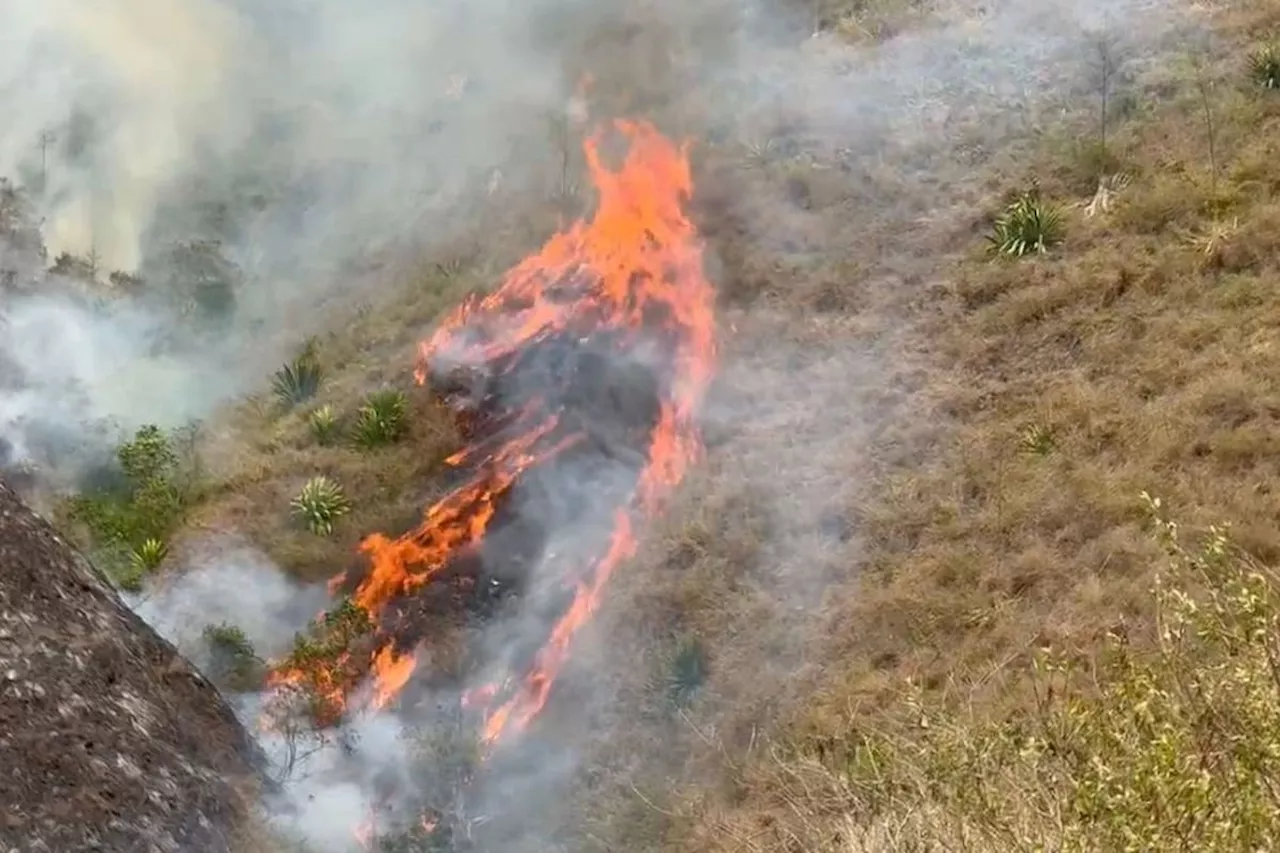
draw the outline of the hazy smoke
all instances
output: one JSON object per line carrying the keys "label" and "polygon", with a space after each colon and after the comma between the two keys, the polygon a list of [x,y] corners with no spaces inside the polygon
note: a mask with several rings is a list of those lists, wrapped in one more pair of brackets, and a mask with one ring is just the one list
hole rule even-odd
{"label": "hazy smoke", "polygon": [[[0,173],[45,181],[39,200],[51,253],[96,251],[104,268],[134,272],[146,258],[149,237],[174,226],[157,218],[204,192],[211,202],[251,203],[236,192],[287,201],[288,212],[255,219],[241,210],[237,247],[252,268],[277,253],[296,259],[299,244],[337,254],[363,248],[357,240],[402,238],[418,230],[424,208],[453,199],[430,199],[478,169],[497,167],[512,136],[528,129],[522,106],[547,107],[556,103],[559,82],[552,63],[521,46],[517,29],[494,24],[508,11],[500,0],[477,5],[384,0],[354,6],[333,0],[289,0],[269,4],[220,0],[119,0],[106,6],[87,0],[15,0],[4,11],[8,43],[17,46],[0,61],[0,90],[11,121],[0,139]],[[481,86],[484,95],[464,99]]]}
{"label": "hazy smoke", "polygon": [[[125,307],[68,294],[86,288],[46,282],[24,267],[15,287],[0,288],[0,378],[0,433],[19,455],[48,465],[50,455],[32,450],[36,433],[111,421],[110,437],[142,421],[172,426],[207,414],[230,393],[265,380],[262,364],[283,357],[331,297],[364,302],[388,279],[357,275],[348,263],[440,244],[472,227],[477,195],[516,194],[553,151],[547,135],[547,116],[562,115],[571,87],[562,80],[554,53],[535,50],[527,35],[533,7],[504,2],[422,4],[416,0],[239,2],[235,0],[50,0],[13,0],[0,13],[7,46],[0,59],[0,105],[8,119],[0,135],[0,175],[16,182],[28,198],[52,260],[66,251],[85,259],[101,282],[113,271],[140,272],[150,287]],[[187,296],[210,266],[174,254],[174,246],[207,243],[218,268],[235,271],[235,304],[227,321],[194,334]]]}

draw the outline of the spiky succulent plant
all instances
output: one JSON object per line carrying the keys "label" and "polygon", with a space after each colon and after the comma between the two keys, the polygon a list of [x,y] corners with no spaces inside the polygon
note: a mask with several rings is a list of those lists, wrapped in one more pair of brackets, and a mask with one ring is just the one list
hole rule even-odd
{"label": "spiky succulent plant", "polygon": [[336,522],[350,511],[350,504],[341,485],[328,477],[322,475],[310,478],[291,502],[292,513],[313,533],[324,536],[330,535]]}
{"label": "spiky succulent plant", "polygon": [[1063,240],[1063,224],[1061,212],[1042,202],[1035,190],[1024,194],[1007,206],[995,222],[993,232],[988,238],[993,251],[1004,256],[1019,257],[1034,253],[1043,253]]}
{"label": "spiky succulent plant", "polygon": [[358,411],[352,437],[359,446],[369,449],[393,443],[404,437],[408,427],[408,401],[405,393],[395,389],[383,389],[370,394]]}
{"label": "spiky succulent plant", "polygon": [[1271,90],[1280,90],[1280,44],[1271,44],[1252,53],[1249,58],[1249,75],[1255,83],[1263,88]]}
{"label": "spiky succulent plant", "polygon": [[338,419],[331,405],[326,404],[319,407],[310,413],[308,420],[312,434],[318,443],[322,445],[330,445],[337,439],[339,431]]}
{"label": "spiky succulent plant", "polygon": [[323,371],[312,350],[308,349],[292,360],[285,364],[274,373],[272,383],[273,393],[280,402],[289,407],[306,401],[314,397],[318,391],[323,378]]}
{"label": "spiky succulent plant", "polygon": [[169,551],[167,544],[158,538],[151,537],[146,539],[138,546],[131,551],[129,560],[132,571],[139,577],[154,571],[162,564]]}

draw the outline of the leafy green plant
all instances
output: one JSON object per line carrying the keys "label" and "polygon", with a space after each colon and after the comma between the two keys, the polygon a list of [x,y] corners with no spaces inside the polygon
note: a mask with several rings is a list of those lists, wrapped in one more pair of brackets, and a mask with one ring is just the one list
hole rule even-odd
{"label": "leafy green plant", "polygon": [[349,598],[343,598],[339,603],[307,626],[306,630],[295,635],[293,647],[284,660],[275,665],[277,670],[294,673],[297,677],[291,680],[295,693],[290,709],[304,712],[310,723],[319,728],[331,726],[339,721],[344,711],[340,688],[353,686],[366,674],[348,651],[372,630],[372,623],[367,612]]}
{"label": "leafy green plant", "polygon": [[291,507],[296,518],[303,522],[310,531],[318,535],[331,535],[336,521],[348,513],[350,509],[350,504],[341,486],[327,476],[316,476],[307,481],[291,503]]}
{"label": "leafy green plant", "polygon": [[1034,190],[1023,194],[1008,206],[995,221],[993,232],[987,239],[996,254],[1013,257],[1020,257],[1034,253],[1044,253],[1062,241],[1064,234],[1062,212],[1040,201],[1038,193]]}
{"label": "leafy green plant", "polygon": [[1262,48],[1251,54],[1249,58],[1249,75],[1256,84],[1266,89],[1273,90],[1280,89],[1280,45],[1273,44]]}
{"label": "leafy green plant", "polygon": [[407,414],[408,404],[406,393],[395,389],[383,389],[370,394],[358,411],[353,431],[353,439],[359,446],[369,449],[393,443],[399,440],[406,434],[408,426]]}
{"label": "leafy green plant", "polygon": [[319,363],[314,345],[309,345],[295,358],[278,369],[273,375],[272,386],[273,392],[277,399],[288,408],[311,399],[317,394],[323,379],[323,370]]}
{"label": "leafy green plant", "polygon": [[327,404],[319,407],[310,413],[308,420],[310,430],[317,443],[326,446],[333,444],[337,440],[340,431],[337,417],[332,407]]}
{"label": "leafy green plant", "polygon": [[132,441],[121,444],[117,450],[117,457],[124,474],[135,484],[141,484],[167,476],[177,464],[177,456],[169,437],[155,425],[145,425],[137,431]]}

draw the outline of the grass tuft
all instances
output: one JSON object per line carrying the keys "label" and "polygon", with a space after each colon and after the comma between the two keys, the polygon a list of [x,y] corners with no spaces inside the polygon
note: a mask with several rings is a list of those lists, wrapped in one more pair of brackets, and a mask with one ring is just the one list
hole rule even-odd
{"label": "grass tuft", "polygon": [[324,536],[332,534],[335,522],[348,513],[351,507],[342,487],[331,479],[322,475],[314,477],[307,481],[291,503],[294,516],[298,519],[313,533]]}
{"label": "grass tuft", "polygon": [[1044,425],[1036,424],[1027,425],[1022,431],[1019,440],[1019,449],[1024,453],[1037,456],[1048,456],[1057,448],[1056,441],[1053,431]]}

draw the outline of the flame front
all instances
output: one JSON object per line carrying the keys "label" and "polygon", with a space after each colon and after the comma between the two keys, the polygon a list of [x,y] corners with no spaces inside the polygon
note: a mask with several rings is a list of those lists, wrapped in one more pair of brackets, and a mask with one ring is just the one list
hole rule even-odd
{"label": "flame front", "polygon": [[[630,497],[613,510],[611,531],[601,552],[570,567],[572,598],[534,658],[519,670],[468,692],[464,703],[483,712],[485,741],[492,745],[525,727],[545,705],[578,630],[593,616],[611,574],[636,551],[636,523],[656,514],[702,450],[695,418],[713,373],[716,353],[713,291],[702,270],[702,244],[684,208],[693,190],[687,152],[643,121],[617,121],[612,128],[628,145],[620,167],[609,169],[602,156],[608,129],[593,134],[584,144],[587,166],[599,199],[593,217],[575,222],[507,273],[496,292],[466,301],[419,347],[418,384],[430,385],[433,366],[445,362],[501,373],[526,349],[557,335],[579,341],[602,336],[618,351],[656,346],[659,351],[657,415],[645,441],[644,460]],[[451,457],[448,464],[471,471],[463,483],[426,510],[420,524],[397,539],[373,533],[361,544],[371,566],[350,600],[370,620],[378,641],[367,666],[375,683],[368,701],[379,708],[394,699],[411,678],[417,662],[395,615],[398,607],[460,556],[480,548],[504,500],[526,473],[570,451],[586,437],[579,427],[566,428],[555,406],[536,396],[499,418],[485,437]],[[302,676],[290,669],[275,673],[277,683],[308,679],[342,708],[354,684],[350,658]]]}

